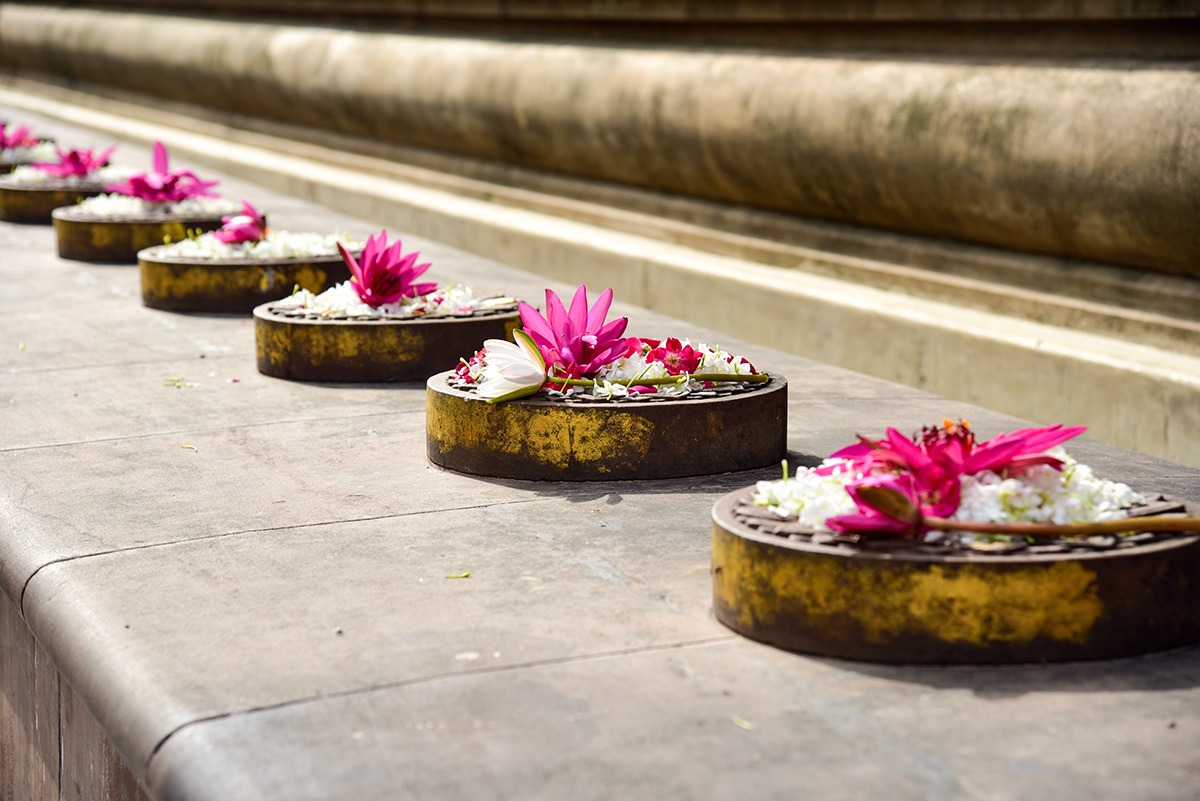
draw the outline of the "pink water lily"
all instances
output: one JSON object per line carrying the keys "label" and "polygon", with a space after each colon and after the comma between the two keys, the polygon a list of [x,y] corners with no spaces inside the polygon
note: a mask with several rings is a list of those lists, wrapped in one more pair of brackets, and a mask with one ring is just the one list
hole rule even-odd
{"label": "pink water lily", "polygon": [[33,134],[31,129],[27,126],[7,127],[0,123],[0,149],[8,149],[32,147],[38,144],[40,139]]}
{"label": "pink water lily", "polygon": [[406,297],[415,297],[433,292],[438,288],[435,282],[414,283],[414,280],[429,269],[430,263],[416,264],[419,253],[415,251],[406,256],[402,254],[401,241],[397,240],[389,246],[386,231],[382,231],[376,236],[370,236],[357,261],[344,245],[338,244],[339,251],[352,274],[351,285],[363,302],[375,308],[386,304],[395,303]]}
{"label": "pink water lily", "polygon": [[153,150],[153,171],[149,173],[141,173],[133,176],[125,182],[106,186],[105,191],[139,198],[151,203],[176,202],[196,197],[216,197],[215,193],[208,191],[219,182],[202,180],[190,170],[170,171],[166,147],[160,142],[155,142]]}
{"label": "pink water lily", "polygon": [[[941,427],[928,427],[911,439],[892,427],[880,441],[860,436],[859,442],[835,452],[830,459],[849,459],[851,469],[861,473],[865,478],[846,487],[861,511],[856,515],[845,515],[826,521],[836,531],[865,533],[891,531],[896,522],[876,518],[896,518],[879,507],[878,503],[894,503],[898,493],[910,501],[920,515],[947,519],[957,511],[961,498],[962,477],[989,470],[1005,476],[1017,475],[1033,466],[1044,465],[1060,471],[1062,460],[1045,452],[1085,431],[1084,426],[1068,427],[1057,425],[1006,432],[981,443],[977,442],[967,422],[946,420]],[[826,474],[844,469],[845,465],[831,465],[815,471]],[[909,532],[916,533],[920,528],[909,523]]]}
{"label": "pink water lily", "polygon": [[243,199],[243,210],[241,214],[222,217],[223,227],[212,234],[218,240],[227,244],[235,244],[247,242],[257,242],[266,238],[269,232],[264,219],[248,201]]}
{"label": "pink water lily", "polygon": [[1085,426],[1065,427],[1060,424],[1038,428],[1029,428],[1000,434],[990,440],[978,443],[966,420],[956,423],[946,420],[941,427],[928,427],[911,439],[894,428],[888,428],[884,438],[876,441],[860,436],[859,441],[832,454],[831,458],[850,459],[860,471],[869,472],[877,469],[904,470],[920,473],[935,469],[954,476],[970,475],[987,470],[998,472],[1015,471],[1039,464],[1061,469],[1061,461],[1045,452],[1087,430]]}
{"label": "pink water lily", "polygon": [[523,327],[539,348],[551,377],[582,378],[593,377],[603,367],[625,355],[628,347],[627,339],[622,336],[628,322],[627,317],[604,322],[614,297],[611,289],[606,289],[589,309],[586,285],[579,285],[568,310],[557,295],[550,289],[546,289],[546,316],[542,316],[536,309],[522,301],[518,306]]}
{"label": "pink water lily", "polygon": [[95,172],[108,164],[111,155],[115,150],[117,146],[112,146],[97,155],[91,149],[83,150],[73,149],[65,151],[60,148],[56,148],[59,160],[57,163],[35,163],[31,166],[49,175],[60,177],[83,177]]}

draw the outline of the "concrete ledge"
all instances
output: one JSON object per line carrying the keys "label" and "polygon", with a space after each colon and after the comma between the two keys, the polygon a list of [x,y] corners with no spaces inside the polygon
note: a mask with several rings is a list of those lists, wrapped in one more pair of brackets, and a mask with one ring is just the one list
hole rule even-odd
{"label": "concrete ledge", "polygon": [[[136,270],[65,262],[55,256],[52,230],[0,223],[0,268],[14,312],[0,316],[0,341],[27,345],[0,349],[0,677],[6,704],[24,703],[14,727],[30,766],[46,765],[50,789],[35,799],[112,798],[84,769],[136,777],[157,801],[327,801],[332,798],[735,798],[751,786],[762,799],[794,799],[799,775],[809,795],[918,801],[957,796],[1193,801],[1200,734],[1200,649],[1130,660],[1003,671],[894,668],[804,658],[760,646],[723,629],[712,617],[708,529],[713,501],[777,470],[594,488],[552,483],[485,481],[431,468],[425,456],[422,386],[316,385],[276,380],[256,372],[249,320],[160,312],[139,305]],[[964,416],[985,436],[1023,424],[1002,414],[739,341],[732,335],[618,302],[637,334],[680,332],[721,344],[789,377],[788,448],[795,461],[810,463],[862,432]],[[1101,475],[1191,499],[1200,491],[1200,471],[1080,438],[1071,450]],[[569,287],[396,230],[434,262],[433,276],[534,298],[543,286]],[[256,173],[338,201],[333,179],[354,180],[354,171],[213,138],[200,150],[215,159],[251,155]],[[218,173],[226,192],[255,199],[280,227],[365,232],[380,224]],[[553,223],[549,215],[397,185],[465,222],[446,230],[485,230],[470,214],[500,216],[485,244],[516,238],[517,223]],[[149,152],[123,136],[44,118],[32,120],[61,139],[92,148],[120,138],[120,159],[143,164]],[[612,275],[652,296],[656,274],[677,280],[646,252],[646,268],[626,264]],[[126,133],[167,134],[198,147],[204,138],[119,116]],[[356,203],[389,208],[382,178],[359,173],[371,192]],[[595,235],[596,227],[569,220],[550,230],[555,237]],[[0,117],[33,115],[3,98]],[[17,760],[4,739],[0,780]],[[87,724],[89,748],[75,749],[75,726]],[[640,246],[631,236],[606,249]]]}
{"label": "concrete ledge", "polygon": [[1191,64],[1012,64],[702,49],[516,41],[493,38],[394,33],[0,4],[0,55],[4,65],[409,145],[801,215],[1192,275],[1198,274],[1200,195],[1200,76]]}

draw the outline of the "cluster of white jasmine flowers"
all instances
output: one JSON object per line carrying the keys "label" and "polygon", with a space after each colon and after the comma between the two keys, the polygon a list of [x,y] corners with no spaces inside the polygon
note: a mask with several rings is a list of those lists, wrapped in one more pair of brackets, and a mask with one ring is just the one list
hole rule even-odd
{"label": "cluster of white jasmine flowers", "polygon": [[962,494],[959,507],[951,519],[979,522],[1019,522],[1065,524],[1092,522],[1125,518],[1129,506],[1142,501],[1142,497],[1125,484],[1097,478],[1090,467],[1062,454],[1064,461],[1062,472],[1047,466],[1030,467],[1018,478],[1006,478],[992,471],[984,471],[962,479]]}
{"label": "cluster of white jasmine flowers", "polygon": [[477,298],[472,288],[463,284],[455,283],[438,289],[431,293],[374,308],[363,302],[348,280],[319,294],[302,289],[285,298],[273,303],[272,307],[286,309],[300,309],[324,316],[334,315],[351,317],[416,316],[431,316],[443,314],[467,313],[477,309],[514,304],[513,298]]}
{"label": "cluster of white jasmine flowers", "polygon": [[57,158],[57,146],[51,141],[42,141],[30,147],[20,147],[3,149],[3,156],[10,162],[54,162]]}
{"label": "cluster of white jasmine flowers", "polygon": [[794,518],[815,531],[829,531],[824,522],[827,518],[852,513],[856,510],[856,505],[846,490],[847,485],[862,478],[861,473],[853,468],[848,459],[825,459],[820,468],[834,468],[826,474],[817,472],[815,468],[798,468],[793,476],[782,480],[756,482],[753,504],[766,507],[782,518]]}
{"label": "cluster of white jasmine flowers", "polygon": [[3,178],[3,183],[12,187],[35,188],[46,186],[53,188],[73,188],[79,186],[107,185],[126,181],[140,170],[125,166],[109,166],[103,167],[87,175],[58,176],[32,166],[24,165],[16,168],[8,175]]}
{"label": "cluster of white jasmine flowers", "polygon": [[199,198],[189,198],[178,202],[152,203],[137,197],[115,194],[103,194],[82,200],[77,206],[90,217],[106,219],[117,219],[150,217],[167,214],[183,218],[216,218],[239,213],[242,209],[241,202],[219,197]]}
{"label": "cluster of white jasmine flowers", "polygon": [[199,259],[287,259],[311,257],[340,256],[336,243],[341,242],[353,251],[361,249],[362,243],[351,242],[345,233],[325,234],[302,232],[276,231],[272,230],[267,238],[259,241],[226,244],[211,233],[206,233],[167,245],[161,255],[180,258]]}
{"label": "cluster of white jasmine flowers", "polygon": [[[1125,484],[1097,478],[1089,466],[1077,462],[1058,447],[1049,452],[1064,460],[1061,472],[1049,466],[1036,466],[1022,471],[1019,477],[1005,477],[992,471],[960,476],[961,498],[959,507],[950,519],[975,522],[1004,523],[1047,523],[1060,524],[1083,523],[1126,518],[1130,506],[1144,501],[1142,497]],[[830,517],[854,513],[857,507],[845,487],[863,478],[847,459],[826,459],[819,468],[799,468],[793,477],[778,481],[761,481],[757,483],[752,503],[768,508],[781,518],[796,519],[815,531],[830,531],[823,522]],[[816,470],[831,467],[836,469],[819,475]]]}

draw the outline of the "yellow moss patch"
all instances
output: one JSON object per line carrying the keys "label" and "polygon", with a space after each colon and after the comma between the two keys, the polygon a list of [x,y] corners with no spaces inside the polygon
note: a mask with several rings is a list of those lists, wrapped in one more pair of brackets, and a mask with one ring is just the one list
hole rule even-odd
{"label": "yellow moss patch", "polygon": [[977,563],[937,564],[896,560],[854,560],[831,555],[799,552],[775,552],[714,527],[715,588],[721,601],[736,614],[739,625],[751,630],[786,618],[812,630],[856,627],[868,642],[885,643],[917,633],[951,643],[989,644],[1030,642],[1041,638],[1065,642],[1083,643],[1104,611],[1093,573],[1080,562],[1064,561],[1003,565]]}
{"label": "yellow moss patch", "polygon": [[432,390],[428,395],[427,430],[445,454],[462,448],[470,452],[493,453],[499,457],[517,455],[563,470],[579,464],[607,473],[613,461],[637,461],[648,455],[655,425],[633,410],[551,408],[514,403],[490,404]]}

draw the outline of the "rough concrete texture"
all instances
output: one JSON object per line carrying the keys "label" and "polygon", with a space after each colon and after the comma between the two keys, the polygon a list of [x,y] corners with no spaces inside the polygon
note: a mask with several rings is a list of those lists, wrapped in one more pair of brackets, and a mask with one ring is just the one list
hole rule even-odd
{"label": "rough concrete texture", "polygon": [[[433,469],[425,460],[422,386],[306,385],[258,375],[249,320],[151,311],[138,303],[137,268],[84,265],[56,259],[49,229],[2,224],[0,250],[7,313],[0,317],[0,582],[63,677],[154,799],[631,798],[928,798],[1193,799],[1200,790],[1200,649],[1116,662],[1009,669],[891,668],[795,656],[740,639],[710,615],[709,511],[717,497],[776,471],[605,486],[481,480]],[[720,343],[789,378],[789,450],[792,463],[810,464],[855,435],[965,415],[985,435],[1020,425],[1014,418],[742,342],[721,333],[620,304],[638,335],[681,333]],[[1074,451],[1106,475],[1191,498],[1200,497],[1200,471],[1086,440]],[[536,298],[545,280],[393,229],[435,262],[432,274]],[[222,190],[249,198],[283,229],[370,232],[380,225],[226,178]],[[84,146],[105,144],[66,125],[45,127]],[[145,164],[146,150],[123,144],[120,160]]]}
{"label": "rough concrete texture", "polygon": [[1200,78],[1191,62],[1021,63],[739,50],[504,40],[498,37],[394,33],[6,4],[0,6],[0,55],[3,65],[408,145],[826,219],[1195,275],[1200,232],[1194,222],[1200,212]]}

